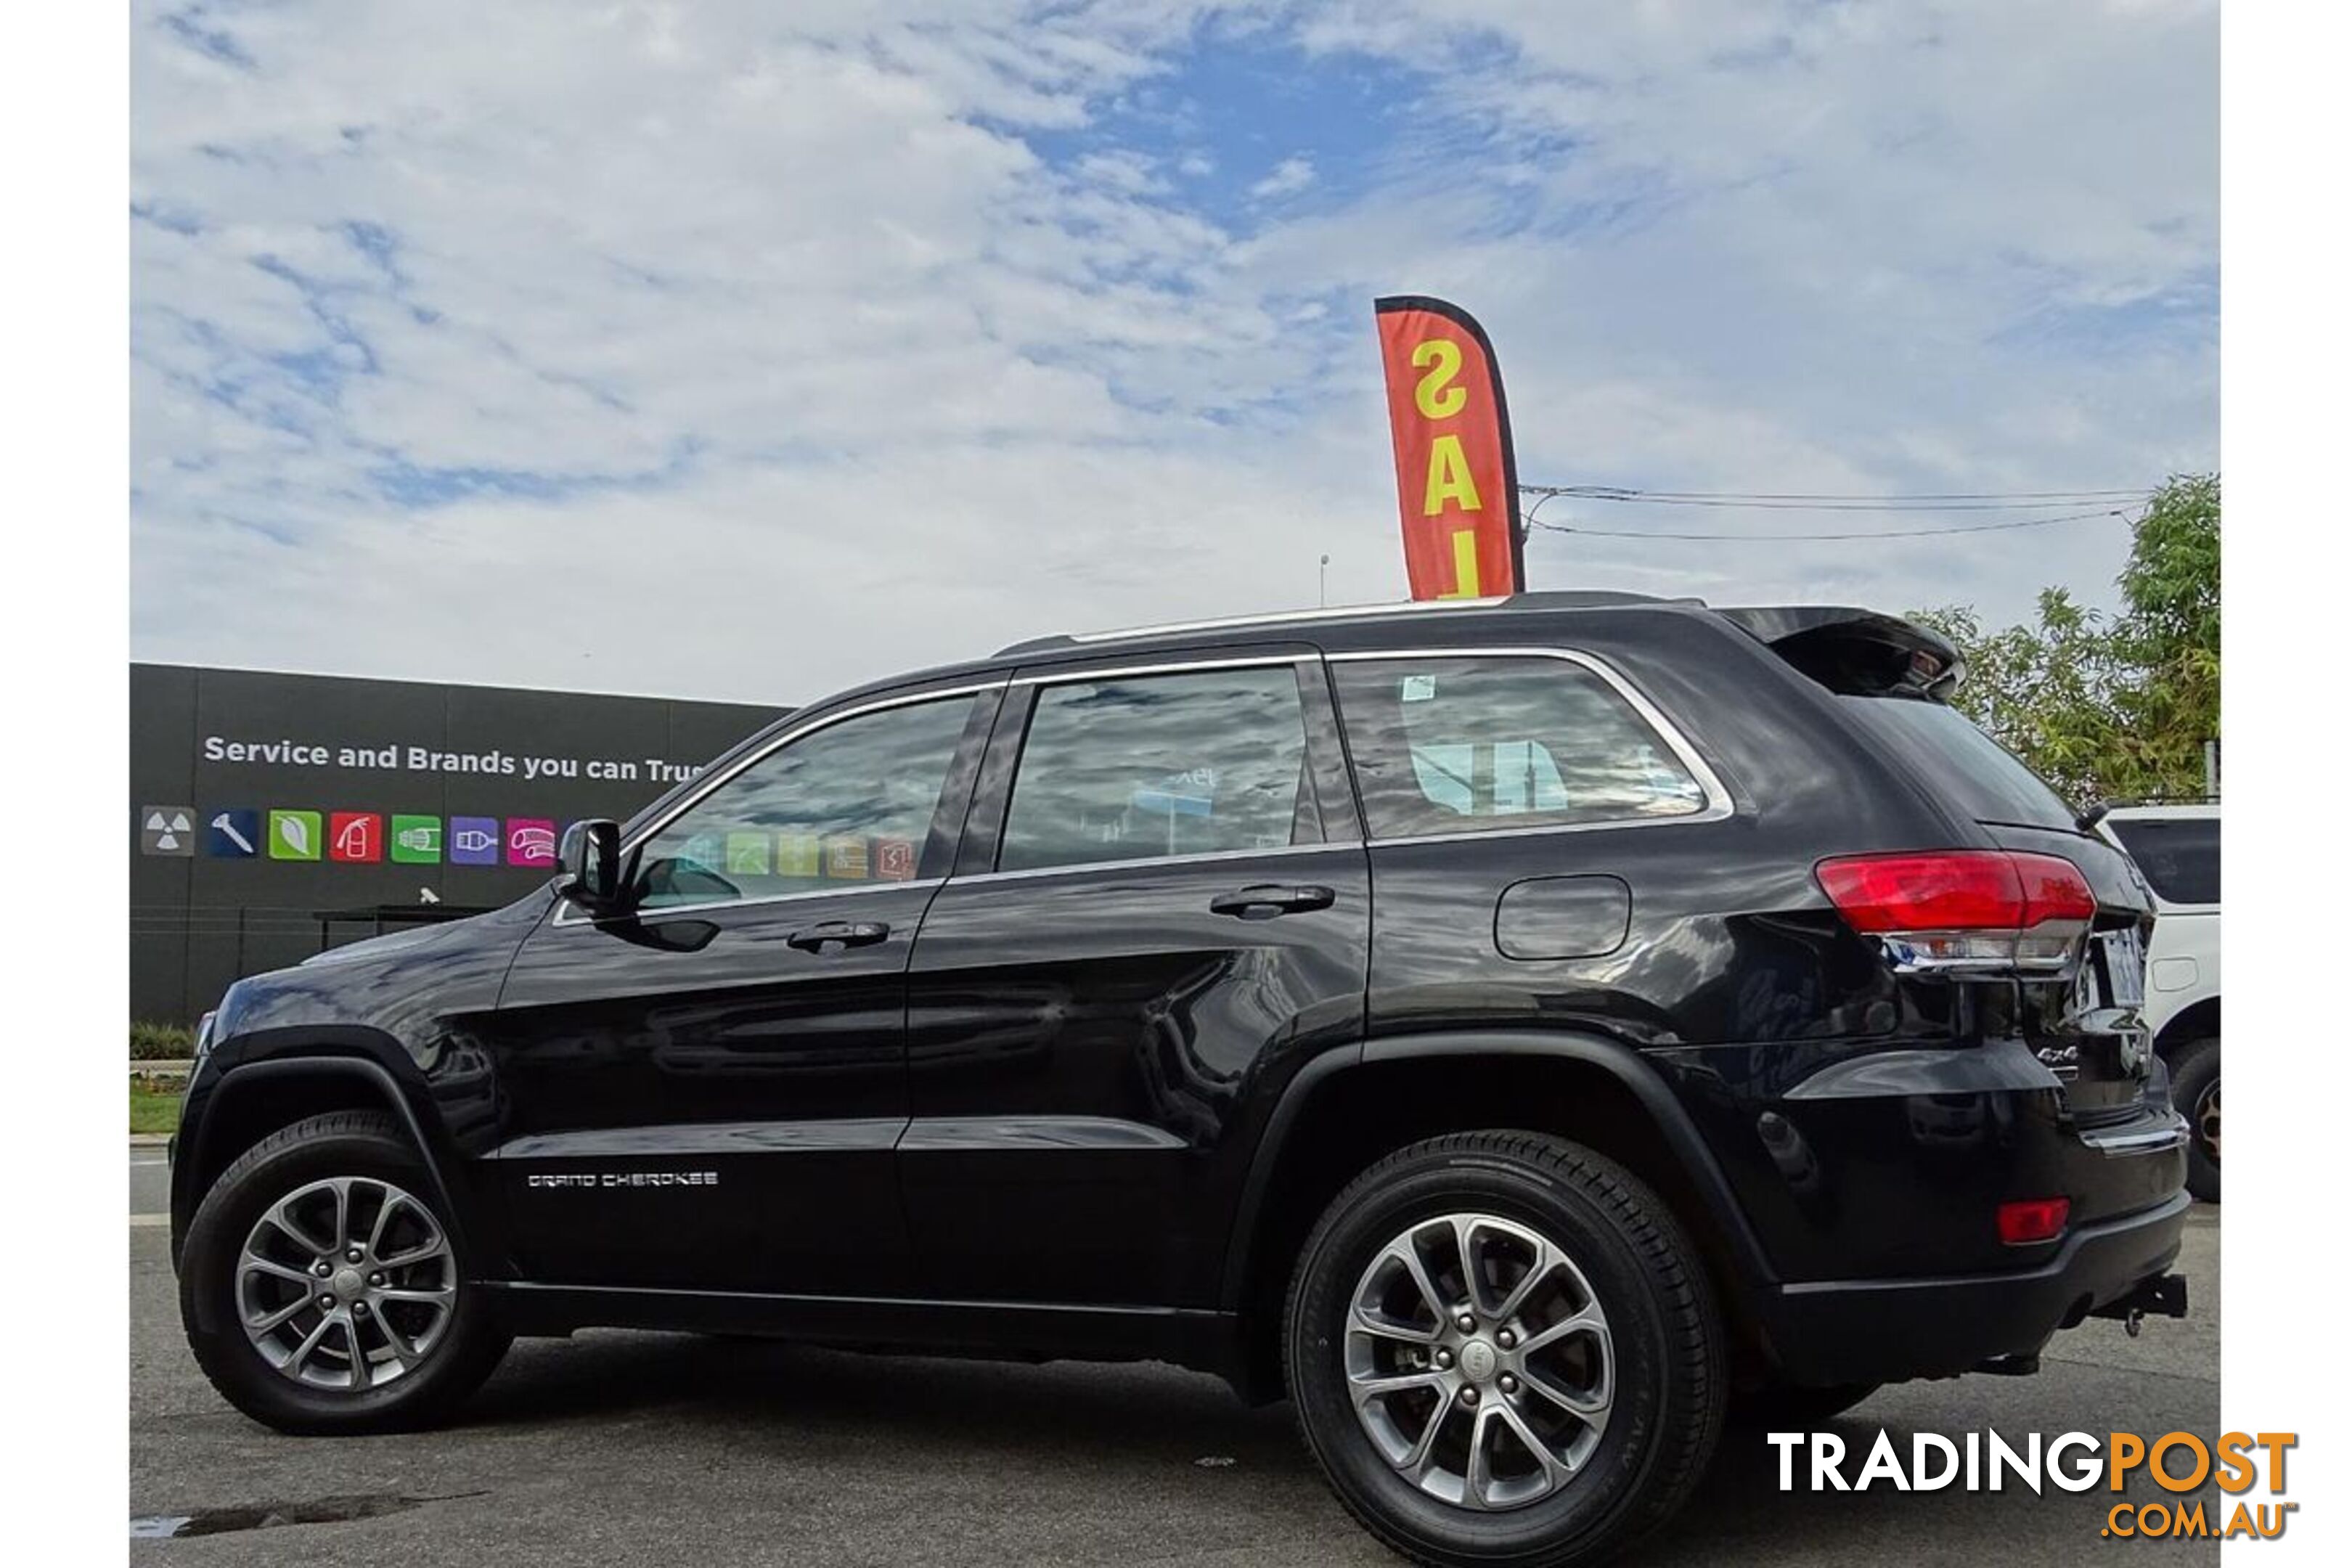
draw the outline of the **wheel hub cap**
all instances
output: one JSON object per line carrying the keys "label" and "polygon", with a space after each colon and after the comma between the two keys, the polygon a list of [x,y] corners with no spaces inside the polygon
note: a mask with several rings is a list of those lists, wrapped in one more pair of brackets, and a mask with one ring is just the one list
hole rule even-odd
{"label": "wheel hub cap", "polygon": [[249,1343],[279,1375],[311,1387],[358,1393],[398,1379],[419,1367],[446,1340],[458,1292],[456,1263],[445,1230],[426,1205],[395,1185],[371,1177],[340,1177],[307,1184],[288,1194],[254,1223],[236,1263],[236,1310]]}
{"label": "wheel hub cap", "polygon": [[1519,1508],[1553,1495],[1589,1462],[1608,1424],[1614,1398],[1614,1358],[1606,1312],[1582,1273],[1563,1250],[1527,1226],[1488,1214],[1454,1214],[1419,1221],[1391,1239],[1361,1274],[1351,1301],[1343,1352],[1349,1392],[1362,1431],[1390,1465],[1422,1491],[1457,1507],[1485,1510]]}

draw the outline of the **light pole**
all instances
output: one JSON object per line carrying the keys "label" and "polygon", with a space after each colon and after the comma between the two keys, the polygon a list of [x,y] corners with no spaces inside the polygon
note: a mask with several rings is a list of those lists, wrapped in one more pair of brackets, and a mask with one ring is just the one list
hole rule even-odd
{"label": "light pole", "polygon": [[1331,558],[1328,552],[1320,554],[1318,567],[1318,607],[1328,607],[1328,569]]}

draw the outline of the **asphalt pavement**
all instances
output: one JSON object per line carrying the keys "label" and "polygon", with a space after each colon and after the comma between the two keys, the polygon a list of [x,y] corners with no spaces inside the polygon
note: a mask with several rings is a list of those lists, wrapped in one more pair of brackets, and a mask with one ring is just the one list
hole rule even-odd
{"label": "asphalt pavement", "polygon": [[[1295,1436],[1288,1406],[1248,1410],[1215,1380],[1156,1365],[1018,1365],[835,1352],[777,1343],[609,1331],[520,1343],[454,1426],[430,1433],[338,1440],[284,1438],[238,1415],[210,1389],[181,1341],[164,1227],[162,1150],[131,1150],[130,1491],[133,1566],[171,1564],[652,1565],[702,1563],[982,1564],[985,1563],[1394,1564],[1331,1500]],[[1759,1435],[1733,1433],[1682,1520],[1630,1563],[2067,1563],[2124,1544],[2100,1540],[2109,1493],[1940,1493],[1779,1491],[1776,1458]],[[1847,1440],[1849,1478],[1883,1426],[1907,1455],[1912,1432],[2030,1434],[2217,1430],[2219,1209],[2198,1206],[2179,1268],[2190,1278],[2191,1318],[2150,1323],[2138,1340],[2105,1321],[2061,1335],[2032,1378],[1978,1377],[1889,1388],[1829,1426]],[[2134,1542],[2131,1562],[2215,1561],[2213,1542]],[[191,1515],[221,1532],[140,1539]],[[2200,1495],[2216,1522],[2227,1515],[2210,1487]],[[2141,1483],[2129,1500],[2173,1500]],[[236,1529],[269,1517],[319,1521]]]}

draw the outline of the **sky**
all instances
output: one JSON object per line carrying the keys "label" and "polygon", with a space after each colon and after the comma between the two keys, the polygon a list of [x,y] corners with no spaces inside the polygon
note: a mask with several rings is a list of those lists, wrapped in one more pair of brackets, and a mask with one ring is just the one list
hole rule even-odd
{"label": "sky", "polygon": [[[1405,587],[1370,300],[1388,292],[1444,295],[1481,318],[1502,362],[1523,481],[1666,490],[1866,494],[2136,489],[2218,464],[2218,17],[2208,0],[1974,0],[1948,5],[1748,0],[1003,0],[149,4],[133,4],[131,134],[132,654],[143,659],[785,703],[1049,632],[1403,597]],[[1573,528],[1738,533],[1711,542],[1538,532],[1527,553],[1529,586],[1624,588],[1734,603],[1971,604],[1996,622],[2023,617],[2044,584],[2105,605],[2129,539],[2119,518],[1979,535],[1799,543],[1786,533],[1987,521],[1553,501],[1538,515]]]}

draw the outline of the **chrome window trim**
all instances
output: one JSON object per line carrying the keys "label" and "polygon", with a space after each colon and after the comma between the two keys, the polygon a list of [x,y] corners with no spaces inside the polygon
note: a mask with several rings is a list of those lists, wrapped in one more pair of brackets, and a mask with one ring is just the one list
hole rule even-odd
{"label": "chrome window trim", "polygon": [[1125,664],[1040,668],[1013,677],[1012,685],[1041,688],[1091,681],[1256,668],[1312,666],[1319,657],[1314,650],[1302,648],[1294,651],[1241,656],[1228,658],[1179,659],[1162,663]]}
{"label": "chrome window trim", "polygon": [[569,909],[560,912],[552,925],[567,928],[598,926],[617,923],[654,925],[674,917],[754,907],[880,892],[934,889],[945,883],[945,877],[892,881],[877,881],[747,898],[654,907],[615,915],[568,918]]}
{"label": "chrome window trim", "polygon": [[[730,780],[796,741],[848,720],[887,710],[1006,689],[1011,679],[1007,676],[987,680],[885,696],[787,727],[766,743],[735,760],[723,770],[710,769],[696,780],[692,788],[662,815],[623,840],[619,851],[625,857],[647,842]],[[667,905],[650,912],[656,919],[668,915],[860,891],[937,885],[943,878],[899,882],[868,884],[751,899],[717,900],[693,905]],[[574,906],[559,893],[553,927],[589,926],[602,922],[592,917],[570,918]]]}
{"label": "chrome window trim", "polygon": [[947,881],[957,888],[977,883],[1018,880],[1128,868],[1156,869],[1205,862],[1223,862],[1335,851],[1364,850],[1366,842],[1359,839],[1316,843],[1071,863],[1012,870],[993,870],[950,877]]}
{"label": "chrome window trim", "polygon": [[[1706,759],[1663,711],[1624,676],[1602,659],[1583,651],[1555,647],[1517,646],[1361,650],[1325,655],[1331,664],[1425,659],[1550,658],[1570,663],[1594,675],[1619,695],[1699,784],[1705,801],[1697,810],[1672,815],[1598,818],[1586,822],[1535,824],[1383,837],[1365,827],[1371,847],[1457,842],[1506,837],[1699,824],[1724,820],[1735,814],[1731,795]],[[1339,716],[1343,736],[1348,729],[1343,707]]]}

